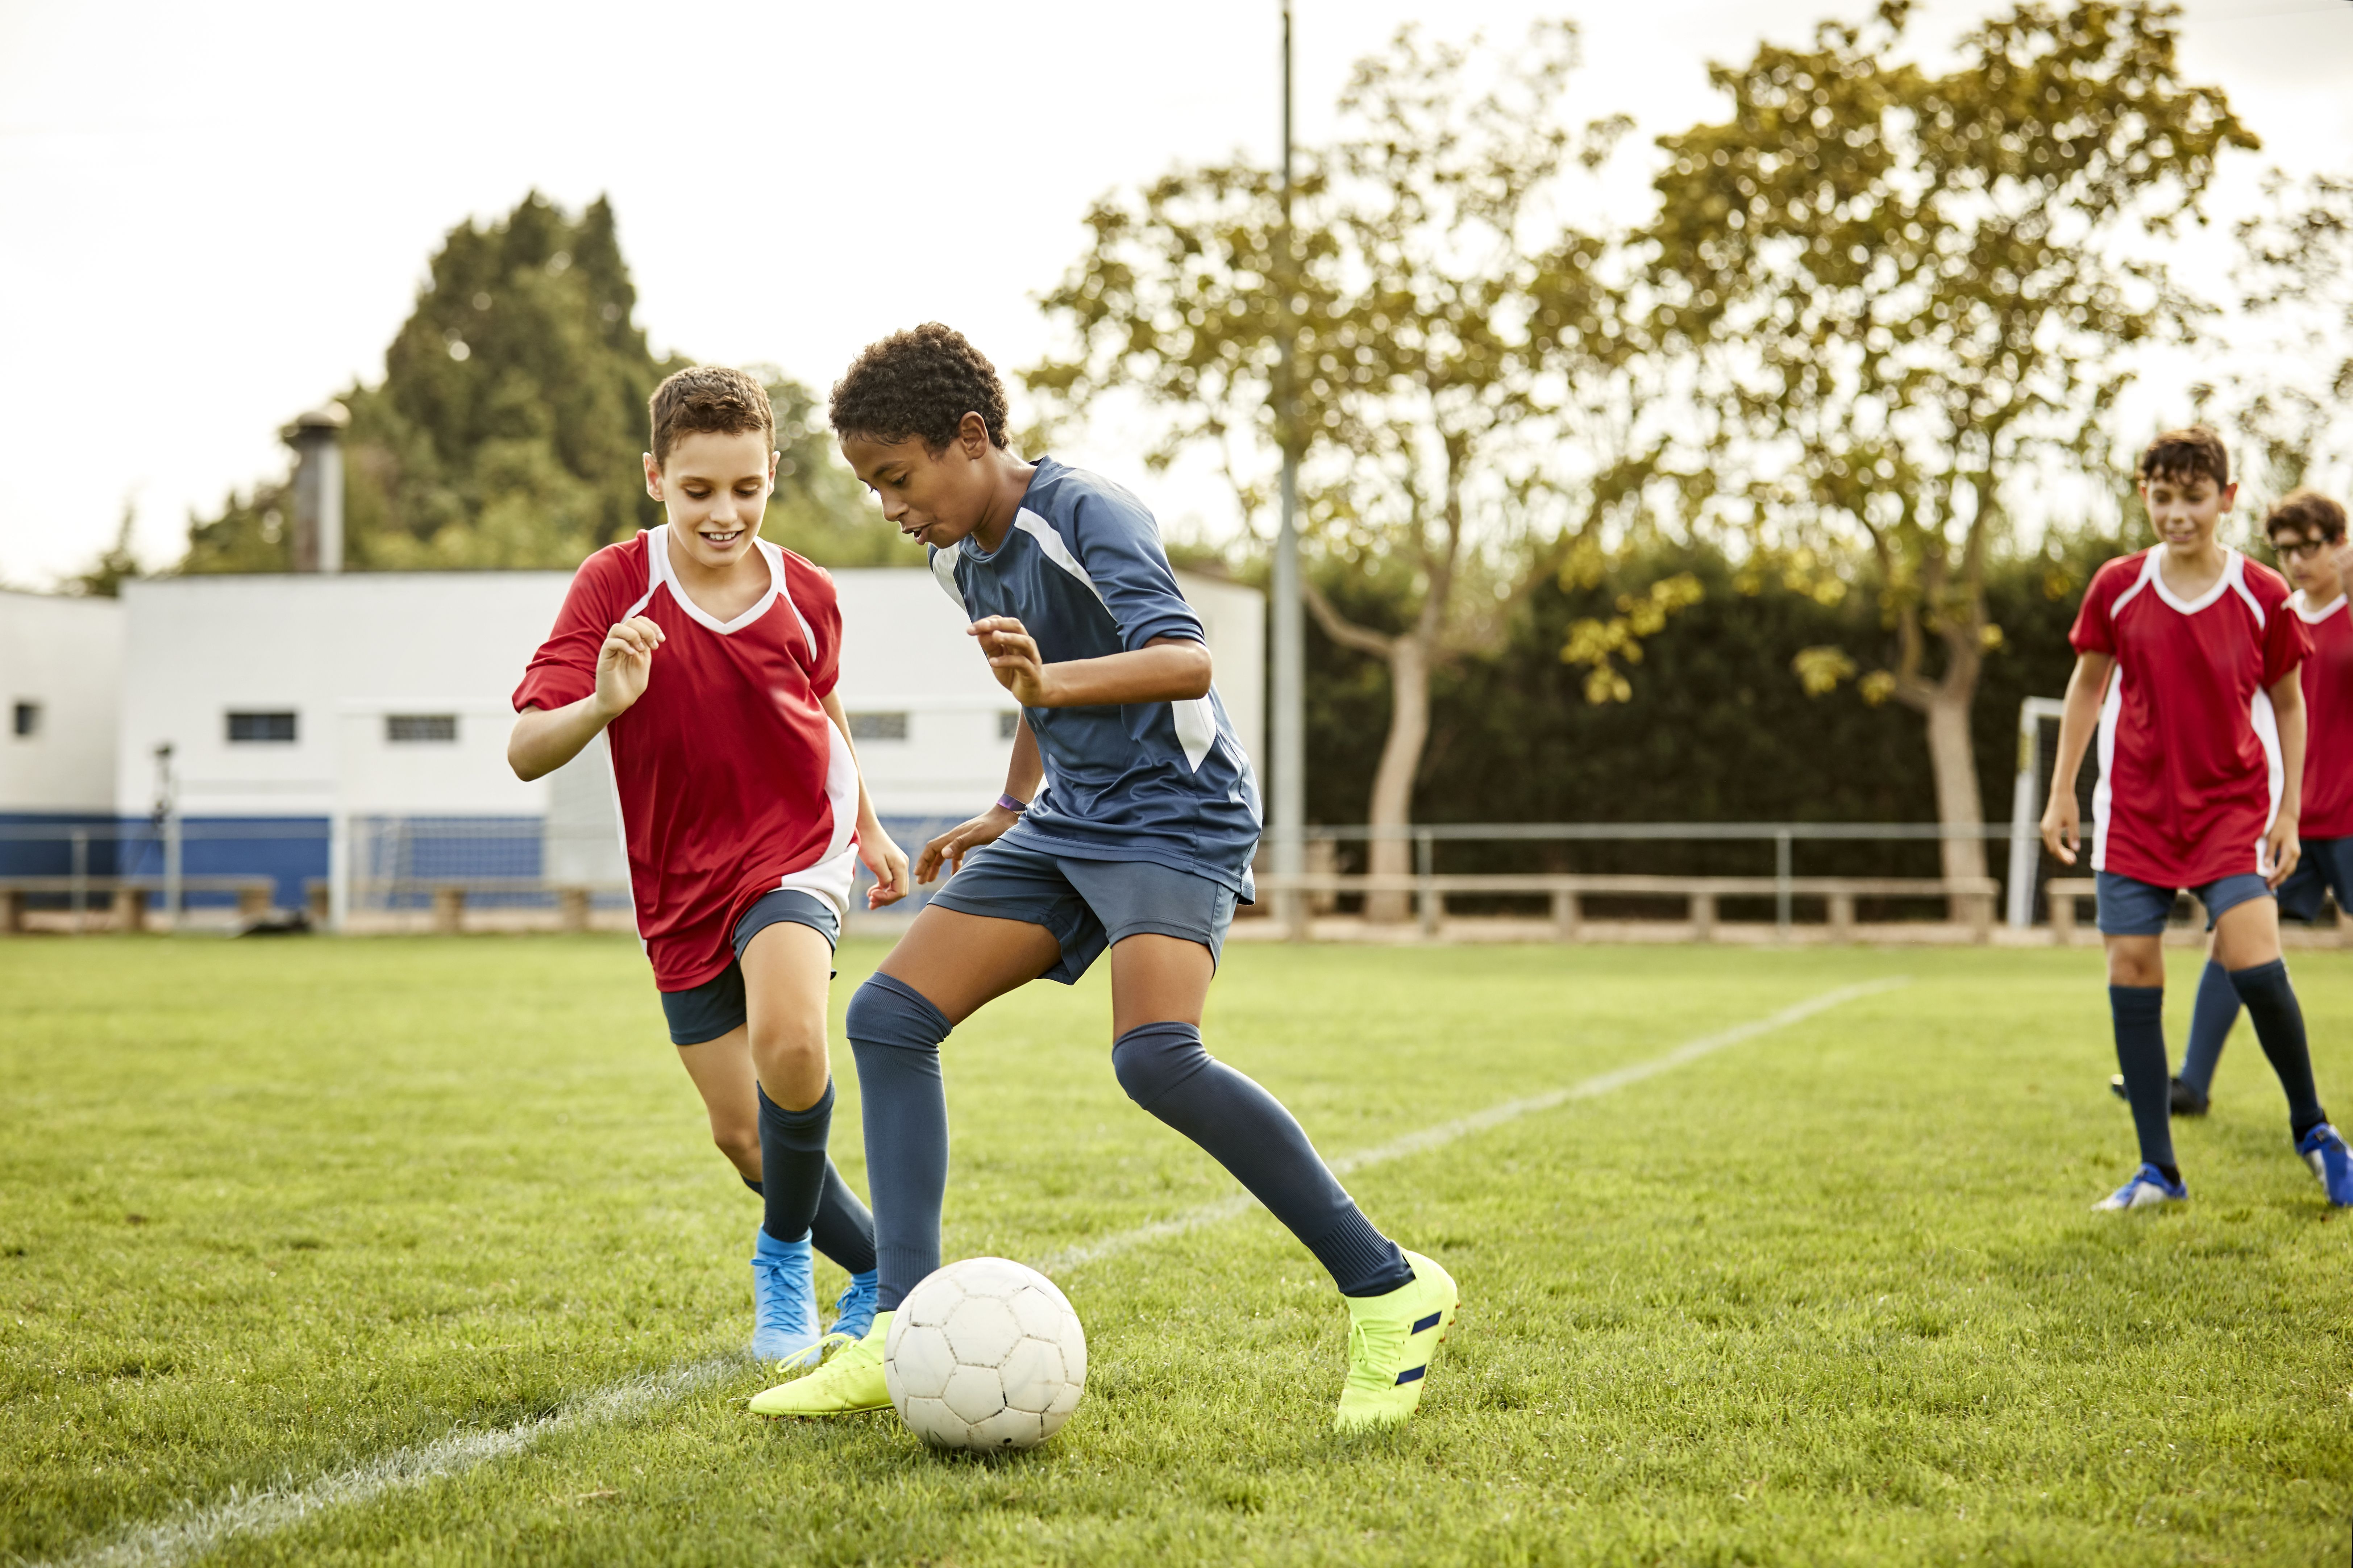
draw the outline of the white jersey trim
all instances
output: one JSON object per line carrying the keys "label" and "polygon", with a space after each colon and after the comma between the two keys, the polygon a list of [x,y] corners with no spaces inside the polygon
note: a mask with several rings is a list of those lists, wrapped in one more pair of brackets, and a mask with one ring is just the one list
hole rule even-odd
{"label": "white jersey trim", "polygon": [[2341,593],[2325,606],[2316,611],[2309,607],[2304,591],[2299,589],[2295,592],[2288,602],[2302,621],[2308,625],[2316,625],[2327,620],[2330,616],[2345,611],[2353,602],[2353,596]]}
{"label": "white jersey trim", "polygon": [[[1017,513],[1015,527],[1032,538],[1050,561],[1082,583],[1108,612],[1108,605],[1088,574],[1060,535],[1043,517],[1025,507]],[[1113,615],[1115,627],[1118,619]]]}
{"label": "white jersey trim", "polygon": [[2093,799],[2092,868],[2096,872],[2105,870],[2106,836],[2112,812],[2113,796],[2111,784],[2116,734],[2122,706],[2123,670],[2119,664],[2101,705],[2096,741],[2098,770]]}
{"label": "white jersey trim", "polygon": [[934,548],[929,552],[928,564],[932,575],[961,612],[969,613],[955,575],[955,551]]}
{"label": "white jersey trim", "polygon": [[827,900],[844,919],[849,914],[849,901],[857,865],[854,842],[859,782],[855,759],[839,728],[828,720],[826,726],[829,742],[826,793],[833,830],[828,846],[810,865],[783,875],[776,887],[806,891]]}
{"label": "white jersey trim", "polygon": [[[781,597],[790,605],[790,597],[785,591],[781,551],[763,541],[754,541],[770,571],[768,591],[735,618],[723,622],[702,609],[678,582],[667,549],[670,525],[665,523],[647,532],[649,564],[653,585],[669,585],[681,610],[695,622],[722,636],[730,636],[756,622]],[[796,606],[792,606],[814,660],[816,656],[813,634]]]}

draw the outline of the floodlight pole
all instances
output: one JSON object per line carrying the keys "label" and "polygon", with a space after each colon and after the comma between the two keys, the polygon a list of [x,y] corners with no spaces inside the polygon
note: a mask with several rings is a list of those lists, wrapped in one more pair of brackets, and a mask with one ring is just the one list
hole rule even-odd
{"label": "floodlight pole", "polygon": [[[1279,345],[1274,425],[1282,451],[1279,521],[1272,565],[1272,865],[1279,878],[1297,877],[1303,868],[1303,674],[1297,507],[1297,477],[1300,444],[1295,393],[1292,208],[1293,202],[1292,5],[1282,4],[1282,184],[1277,268]],[[1287,931],[1303,935],[1298,891],[1288,889],[1277,894],[1275,914]]]}

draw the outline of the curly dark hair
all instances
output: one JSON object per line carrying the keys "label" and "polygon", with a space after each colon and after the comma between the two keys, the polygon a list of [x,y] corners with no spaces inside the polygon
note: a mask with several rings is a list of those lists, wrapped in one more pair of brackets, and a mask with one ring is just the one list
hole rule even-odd
{"label": "curly dark hair", "polygon": [[2201,425],[2162,433],[2147,446],[2137,465],[2137,476],[2142,482],[2165,479],[2179,483],[2200,476],[2210,479],[2219,489],[2231,484],[2228,451],[2219,436],[2209,426]]}
{"label": "curly dark hair", "polygon": [[928,322],[911,330],[899,331],[865,348],[832,389],[828,416],[834,432],[892,444],[919,437],[934,454],[951,444],[965,413],[979,414],[993,446],[1005,447],[1008,405],[1004,387],[991,362],[962,334],[941,323]]}
{"label": "curly dark hair", "polygon": [[2301,539],[2317,539],[2331,545],[2342,542],[2346,536],[2348,524],[2347,510],[2339,502],[2309,489],[2298,489],[2281,500],[2265,518],[2264,531],[2267,536],[2287,530]]}
{"label": "curly dark hair", "polygon": [[760,433],[765,445],[774,446],[775,418],[770,397],[759,381],[745,372],[724,367],[697,366],[673,373],[659,384],[649,400],[651,449],[658,468],[665,465],[671,447],[680,437],[700,433],[728,435]]}

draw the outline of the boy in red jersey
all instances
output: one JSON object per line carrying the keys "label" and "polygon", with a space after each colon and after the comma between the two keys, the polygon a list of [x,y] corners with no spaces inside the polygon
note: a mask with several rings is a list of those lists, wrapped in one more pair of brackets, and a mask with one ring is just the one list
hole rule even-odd
{"label": "boy in red jersey", "polygon": [[853,1277],[837,1311],[836,1334],[856,1340],[872,1319],[876,1276],[871,1217],[826,1155],[833,1096],[825,1037],[831,957],[860,856],[877,878],[869,907],[893,902],[908,891],[908,862],[877,821],[860,778],[835,688],[841,625],[831,579],[810,563],[757,539],[776,463],[773,411],[763,386],[740,371],[703,367],[672,374],[650,398],[651,450],[644,458],[648,492],[666,508],[667,524],[594,553],[577,572],[554,629],[516,689],[509,761],[522,779],[538,778],[575,757],[600,731],[607,732],[639,935],[653,968],[673,1043],[705,1103],[714,1140],[765,1205],[754,1255],[755,1355],[802,1362],[822,1348],[811,1267],[811,1242]]}
{"label": "boy in red jersey", "polygon": [[2162,1031],[2162,931],[2179,889],[2189,889],[2208,910],[2216,956],[2245,1006],[2288,1099],[2292,1136],[2336,1206],[2353,1205],[2353,1158],[2316,1100],[2303,1019],[2280,952],[2275,890],[2296,865],[2306,719],[2297,669],[2312,647],[2279,575],[2217,542],[2217,529],[2235,497],[2222,443],[2202,427],[2161,435],[2141,457],[2137,489],[2161,542],[2102,566],[2087,591],[2070,639],[2079,657],[2066,693],[2051,796],[2041,826],[2044,843],[2063,864],[2075,864],[2080,830],[2073,782],[2095,728],[2101,751],[2093,847],[2117,1056],[2138,1137],[2142,1164],[2098,1209],[2122,1212],[2187,1197],[2171,1143],[2167,1060]]}
{"label": "boy in red jersey", "polygon": [[[2268,515],[2263,531],[2295,591],[2288,604],[2306,626],[2315,651],[2299,668],[2307,732],[2299,828],[2301,854],[2294,870],[2277,889],[2281,913],[2311,924],[2321,913],[2325,895],[2333,891],[2340,910],[2353,910],[2353,614],[2349,614],[2344,576],[2347,515],[2341,504],[2307,489],[2287,495]],[[2174,1114],[2204,1115],[2219,1058],[2242,1005],[2222,965],[2210,955],[2195,1001],[2185,1059],[2171,1091]]]}

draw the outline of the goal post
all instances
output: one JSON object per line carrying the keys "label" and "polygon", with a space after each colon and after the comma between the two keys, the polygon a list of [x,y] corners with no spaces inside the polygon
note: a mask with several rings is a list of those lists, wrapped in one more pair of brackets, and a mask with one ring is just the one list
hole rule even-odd
{"label": "goal post", "polygon": [[[2018,759],[2013,795],[2005,921],[2011,929],[2025,930],[2032,925],[2037,876],[2041,862],[2040,824],[2050,776],[2056,761],[2056,728],[2064,710],[2063,700],[2031,696],[2021,702],[2018,728]],[[2080,775],[2076,782],[2079,794],[2084,791],[2085,782]],[[2084,822],[2091,824],[2087,810]]]}

